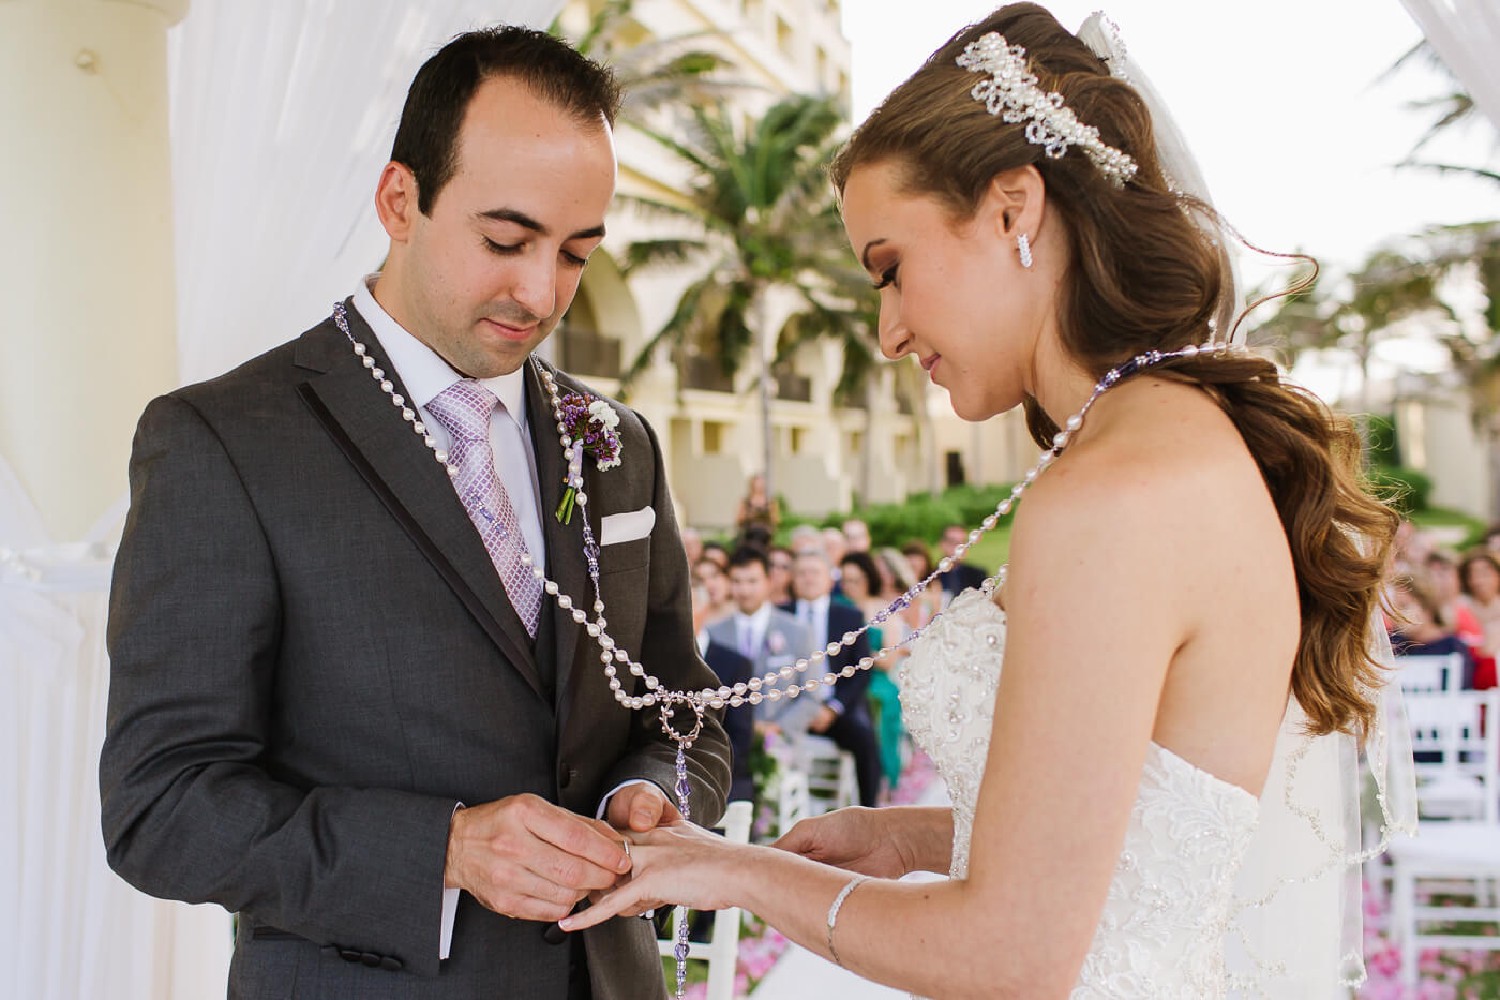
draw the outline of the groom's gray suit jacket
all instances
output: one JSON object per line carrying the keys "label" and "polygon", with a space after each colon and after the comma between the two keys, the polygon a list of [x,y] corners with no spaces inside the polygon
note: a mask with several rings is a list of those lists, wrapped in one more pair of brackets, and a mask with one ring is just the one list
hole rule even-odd
{"label": "groom's gray suit jacket", "polygon": [[[112,677],[100,778],[108,861],[128,881],[154,896],[219,903],[240,915],[230,982],[231,997],[564,998],[571,948],[546,943],[543,925],[500,917],[462,895],[448,961],[439,962],[440,918],[448,829],[453,809],[527,791],[592,817],[602,796],[624,780],[644,777],[672,790],[674,750],[651,712],[630,713],[613,702],[593,641],[546,600],[536,643],[528,637],[448,477],[329,320],[234,372],[153,400],[139,423],[131,466],[132,504],[115,569],[108,634]],[[605,546],[600,567],[609,632],[672,688],[716,686],[697,652],[691,623],[689,579],[655,435],[639,416],[619,405],[623,465],[603,473],[584,462],[589,504],[565,527],[554,519],[565,473],[550,406],[534,373],[527,372],[527,406],[539,477],[549,576],[585,607],[593,607],[578,521],[586,513],[598,538],[602,516],[654,507],[650,536]],[[584,933],[595,1000],[665,996],[653,928],[625,917]],[[708,822],[720,816],[730,777],[728,741],[711,718],[690,755],[694,818]],[[392,369],[371,330],[351,307],[350,324],[383,368]],[[562,391],[581,387],[559,374]]]}

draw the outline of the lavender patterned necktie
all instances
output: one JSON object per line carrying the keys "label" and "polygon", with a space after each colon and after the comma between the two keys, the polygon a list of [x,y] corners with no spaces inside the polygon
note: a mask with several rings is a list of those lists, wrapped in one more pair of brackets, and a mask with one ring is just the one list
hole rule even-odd
{"label": "lavender patterned necktie", "polygon": [[459,470],[453,484],[469,516],[474,523],[500,577],[508,597],[531,637],[535,637],[543,587],[522,559],[527,551],[519,520],[494,467],[489,431],[492,412],[499,403],[496,396],[473,379],[462,379],[441,392],[425,407],[452,435],[449,462]]}

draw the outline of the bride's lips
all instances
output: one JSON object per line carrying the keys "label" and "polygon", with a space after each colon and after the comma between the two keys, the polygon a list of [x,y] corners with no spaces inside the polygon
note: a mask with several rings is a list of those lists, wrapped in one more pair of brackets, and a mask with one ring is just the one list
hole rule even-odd
{"label": "bride's lips", "polygon": [[521,342],[530,338],[536,331],[536,324],[523,327],[518,327],[487,318],[482,318],[481,322],[489,329],[505,339],[514,342]]}
{"label": "bride's lips", "polygon": [[925,358],[921,358],[919,362],[922,368],[931,376],[936,366],[941,359],[941,355],[936,353]]}

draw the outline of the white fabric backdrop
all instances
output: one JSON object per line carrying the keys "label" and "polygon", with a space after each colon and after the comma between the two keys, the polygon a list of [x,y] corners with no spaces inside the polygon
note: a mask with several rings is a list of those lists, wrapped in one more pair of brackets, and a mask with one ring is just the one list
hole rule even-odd
{"label": "white fabric backdrop", "polygon": [[1454,74],[1482,112],[1500,129],[1500,6],[1493,0],[1402,0],[1404,6],[1420,27],[1435,51]]}
{"label": "white fabric backdrop", "polygon": [[[387,155],[407,83],[421,61],[454,34],[496,20],[545,25],[562,5],[561,0],[198,0],[170,37],[174,194],[176,219],[180,381],[186,383],[214,375],[310,327],[382,257],[383,238],[370,208],[374,182]],[[136,892],[107,869],[100,831],[97,774],[108,681],[104,636],[108,579],[125,507],[123,497],[83,540],[50,539],[35,504],[0,454],[0,801],[15,805],[0,821],[0,996],[34,1000],[191,1000],[223,994],[230,945],[228,916],[221,908],[159,901]]]}

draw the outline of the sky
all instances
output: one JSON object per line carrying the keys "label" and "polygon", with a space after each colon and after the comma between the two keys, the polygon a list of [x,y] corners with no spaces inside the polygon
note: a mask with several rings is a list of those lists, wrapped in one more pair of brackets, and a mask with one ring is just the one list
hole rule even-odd
{"label": "sky", "polygon": [[[1259,0],[1252,4],[1227,4],[1210,0],[1113,0],[1104,10],[1120,27],[1129,52],[1163,97],[1198,158],[1218,209],[1251,241],[1272,250],[1306,250],[1337,270],[1353,268],[1382,241],[1435,224],[1500,218],[1500,185],[1394,169],[1425,128],[1426,118],[1404,109],[1408,101],[1443,92],[1443,79],[1425,68],[1411,67],[1383,84],[1376,79],[1422,36],[1398,0]],[[844,31],[852,46],[853,108],[856,122],[958,28],[991,12],[997,0],[843,0]],[[1440,148],[1446,159],[1494,168],[1500,164],[1493,142],[1498,130],[1481,123]],[[1043,0],[1064,25],[1075,30],[1102,0]],[[1248,284],[1273,277],[1272,265],[1247,261],[1240,266]]]}

